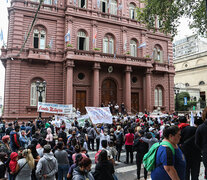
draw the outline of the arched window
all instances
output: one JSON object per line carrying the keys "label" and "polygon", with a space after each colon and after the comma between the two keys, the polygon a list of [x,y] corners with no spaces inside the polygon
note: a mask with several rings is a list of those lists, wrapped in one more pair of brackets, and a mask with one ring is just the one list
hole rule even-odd
{"label": "arched window", "polygon": [[107,11],[108,7],[107,9],[108,4],[107,0],[101,0],[101,12],[105,13],[109,12]]}
{"label": "arched window", "polygon": [[163,52],[162,48],[158,45],[156,45],[153,50],[153,59],[156,61],[163,62]]}
{"label": "arched window", "polygon": [[108,35],[104,37],[103,42],[103,53],[115,54],[114,53],[114,38],[110,35]]}
{"label": "arched window", "polygon": [[[36,82],[32,82],[31,84],[30,95],[30,106],[37,106],[38,104],[38,98],[40,95],[40,94],[38,91],[37,93]],[[42,102],[46,102],[46,87],[45,86],[45,91],[41,93],[43,94],[41,94],[42,96]],[[43,86],[43,85],[41,80],[40,87]]]}
{"label": "arched window", "polygon": [[129,6],[129,16],[131,19],[135,19],[136,15],[136,9],[134,4],[130,3]]}
{"label": "arched window", "polygon": [[163,106],[163,91],[161,87],[156,87],[154,93],[154,102],[155,100],[154,105],[157,107]]}
{"label": "arched window", "polygon": [[136,57],[137,57],[137,44],[135,40],[131,40],[130,43],[130,52],[131,56]]}
{"label": "arched window", "polygon": [[111,0],[110,9],[110,13],[114,15],[117,15],[117,1],[115,0]]}
{"label": "arched window", "polygon": [[205,82],[204,81],[200,81],[199,84],[200,85],[205,85]]}
{"label": "arched window", "polygon": [[89,37],[87,37],[85,32],[81,31],[78,32],[77,43],[77,49],[80,50],[87,50],[88,52],[89,48]]}
{"label": "arched window", "polygon": [[86,8],[87,6],[87,0],[79,0],[79,7],[82,8]]}
{"label": "arched window", "polygon": [[43,30],[35,29],[33,33],[33,47],[39,49],[45,49],[46,41],[46,34],[45,30]]}

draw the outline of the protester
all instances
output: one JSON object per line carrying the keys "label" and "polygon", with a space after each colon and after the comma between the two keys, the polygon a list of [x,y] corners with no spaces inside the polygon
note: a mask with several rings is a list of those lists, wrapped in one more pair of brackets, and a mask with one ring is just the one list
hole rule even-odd
{"label": "protester", "polygon": [[15,180],[31,180],[32,168],[33,170],[35,166],[35,162],[31,153],[31,150],[27,149],[23,150],[22,154],[23,158],[18,160],[16,168],[16,175]]}
{"label": "protester", "polygon": [[27,138],[26,133],[23,129],[21,132],[21,135],[19,139],[21,146],[22,147],[26,148],[27,147],[29,143],[29,139]]}
{"label": "protester", "polygon": [[72,180],[94,180],[94,178],[90,171],[91,171],[92,161],[88,158],[82,158],[82,161],[81,159],[78,165],[74,170],[73,172],[73,176]]}
{"label": "protester", "polygon": [[63,149],[63,144],[64,143],[60,142],[57,144],[57,148],[59,148],[55,151],[54,155],[57,160],[58,164],[58,180],[62,180],[64,178],[66,180],[67,180],[67,175],[69,167],[68,153],[64,150]]}
{"label": "protester", "polygon": [[69,180],[72,180],[73,172],[73,170],[78,166],[80,159],[81,161],[83,157],[82,154],[77,154],[76,157],[75,163],[71,166],[70,167],[68,172],[67,177]]}
{"label": "protester", "polygon": [[119,163],[120,161],[120,157],[122,149],[122,146],[124,142],[124,136],[122,131],[121,130],[121,126],[118,126],[116,131],[115,132],[116,139],[116,143],[117,157],[116,159]]}
{"label": "protester", "polygon": [[114,180],[114,179],[113,175],[115,171],[114,168],[114,167],[111,161],[109,161],[107,153],[107,152],[108,151],[102,150],[99,155],[98,159],[98,163],[96,164],[95,171],[93,175],[94,175],[94,179],[97,180]]}
{"label": "protester", "polygon": [[92,151],[95,151],[94,146],[94,141],[96,137],[96,132],[92,124],[91,126],[87,128],[88,140],[88,149],[91,150],[91,148],[90,144],[92,144]]}
{"label": "protester", "polygon": [[19,132],[18,134],[20,127],[19,126],[15,126],[15,127],[14,131],[11,131],[10,134],[10,146],[13,152],[17,152],[20,147],[21,147],[19,139]]}
{"label": "protester", "polygon": [[126,159],[125,163],[128,164],[129,162],[129,153],[130,155],[130,159],[132,164],[133,162],[133,150],[132,145],[133,147],[134,136],[133,131],[130,127],[128,130],[129,133],[125,135],[125,141],[126,155]]}
{"label": "protester", "polygon": [[10,136],[8,135],[6,135],[2,137],[2,142],[0,144],[0,152],[5,152],[9,157],[12,151],[9,144],[10,144]]}
{"label": "protester", "polygon": [[42,158],[40,158],[39,162],[38,162],[36,170],[36,174],[38,178],[42,178],[42,177],[47,180],[54,180],[55,176],[55,175],[58,171],[58,164],[56,159],[53,154],[52,152],[51,154],[51,146],[49,145],[45,145],[44,148],[44,154]]}
{"label": "protester", "polygon": [[181,149],[185,156],[186,160],[186,175],[185,180],[190,180],[190,175],[192,180],[197,180],[199,179],[199,175],[201,158],[201,153],[200,149],[196,146],[195,141],[195,136],[196,130],[199,125],[203,123],[202,119],[200,118],[196,118],[194,122],[195,124],[195,126],[187,126],[184,128],[182,130],[180,142]]}
{"label": "protester", "polygon": [[160,177],[162,177],[162,180],[168,180],[172,179],[179,180],[184,180],[185,178],[185,168],[186,164],[184,156],[178,145],[181,136],[180,135],[181,131],[180,130],[177,126],[169,126],[171,127],[166,127],[163,132],[164,139],[162,140],[168,142],[172,145],[175,150],[175,155],[173,155],[172,151],[168,146],[164,146],[164,145],[159,147],[156,154],[156,164],[157,164],[156,168],[152,171],[151,176],[152,180],[160,180]]}
{"label": "protester", "polygon": [[205,122],[199,126],[196,131],[195,138],[195,142],[198,147],[199,147],[202,152],[202,158],[204,166],[206,170],[205,171],[205,177],[207,177],[207,170],[206,172],[207,168],[207,107],[205,107],[204,111],[203,109],[202,120]]}
{"label": "protester", "polygon": [[7,154],[4,152],[0,152],[0,179],[4,179],[5,178],[6,168],[6,163],[5,163],[7,158]]}
{"label": "protester", "polygon": [[[137,178],[138,180],[140,179],[140,175],[141,169],[142,160],[145,154],[147,153],[148,149],[148,143],[145,142],[141,139],[144,137],[145,133],[143,130],[140,130],[138,134],[138,137],[134,140],[133,149],[133,150],[137,152],[136,155],[137,172]],[[144,167],[144,179],[146,180],[147,178],[147,171]]]}

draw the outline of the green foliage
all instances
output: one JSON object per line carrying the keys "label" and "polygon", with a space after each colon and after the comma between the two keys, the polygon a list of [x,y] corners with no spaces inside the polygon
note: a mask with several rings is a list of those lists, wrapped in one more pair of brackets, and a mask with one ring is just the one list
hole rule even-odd
{"label": "green foliage", "polygon": [[94,48],[95,51],[100,51],[102,49],[98,48]]}
{"label": "green foliage", "polygon": [[[179,106],[177,108],[178,111],[187,111],[194,106],[196,106],[197,102],[198,101],[190,101],[190,96],[188,92],[182,92],[178,94],[177,97],[177,101],[178,101],[176,104],[176,98],[175,101],[175,105]],[[187,97],[187,105],[184,105],[184,97]]]}
{"label": "green foliage", "polygon": [[160,18],[159,19],[162,23],[162,28],[161,26],[160,31],[166,34],[170,33],[173,37],[175,36],[177,32],[177,28],[179,24],[179,19],[182,17],[187,17],[193,20],[189,23],[190,28],[196,28],[198,29],[198,33],[205,36],[206,34],[207,23],[206,6],[206,1],[204,0],[150,0],[140,0],[140,2],[145,4],[145,8],[137,8],[137,20],[142,23],[146,24],[146,27],[155,31],[156,30],[155,25],[155,21],[158,16]]}
{"label": "green foliage", "polygon": [[67,47],[73,47],[72,44],[69,43],[68,45],[67,43]]}

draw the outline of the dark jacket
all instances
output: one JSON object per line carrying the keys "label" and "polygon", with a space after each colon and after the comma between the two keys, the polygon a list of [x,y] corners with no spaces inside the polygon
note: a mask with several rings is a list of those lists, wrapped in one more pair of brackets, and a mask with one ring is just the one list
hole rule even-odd
{"label": "dark jacket", "polygon": [[111,175],[114,174],[114,168],[112,162],[108,161],[102,161],[104,162],[100,162],[96,165],[94,175],[93,173],[95,180],[114,180],[113,176]]}
{"label": "dark jacket", "polygon": [[181,149],[186,157],[186,158],[190,157],[188,158],[193,158],[197,159],[201,158],[201,153],[200,149],[196,146],[195,141],[195,137],[196,129],[198,128],[191,126],[187,126],[182,129],[180,144],[181,145]]}
{"label": "dark jacket", "polygon": [[10,145],[13,150],[15,149],[19,149],[20,147],[19,134],[17,132],[13,131],[11,132],[10,133]]}
{"label": "dark jacket", "polygon": [[198,127],[196,131],[195,139],[195,143],[202,151],[207,152],[207,120],[205,120],[205,122]]}
{"label": "dark jacket", "polygon": [[133,149],[133,150],[137,152],[137,155],[138,153],[141,157],[142,156],[148,152],[148,146],[149,148],[148,143],[144,142],[141,138],[142,137],[138,137],[138,138],[134,140]]}

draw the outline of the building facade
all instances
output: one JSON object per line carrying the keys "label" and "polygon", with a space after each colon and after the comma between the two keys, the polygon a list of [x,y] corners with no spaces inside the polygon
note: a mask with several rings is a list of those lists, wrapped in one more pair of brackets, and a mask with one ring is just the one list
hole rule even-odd
{"label": "building facade", "polygon": [[201,39],[196,35],[195,35],[184,38],[178,41],[173,44],[174,58],[174,63],[176,74],[174,79],[175,83],[176,86],[180,84],[184,85],[186,89],[199,89],[200,91],[200,97],[196,96],[195,97],[195,92],[191,91],[189,91],[190,96],[198,101],[198,104],[197,109],[199,105],[201,109],[205,107],[206,105],[207,84],[206,80],[207,72],[207,50],[206,52],[207,44],[205,39],[205,41]]}
{"label": "building facade", "polygon": [[[136,12],[135,7],[143,7],[143,4],[135,0],[66,0],[45,0],[41,7],[27,42],[21,54],[20,49],[26,37],[40,1],[20,0],[12,0],[9,10],[9,26],[7,47],[2,49],[2,54],[1,58],[6,70],[6,74],[3,118],[7,120],[17,119],[28,119],[38,117],[37,110],[38,94],[36,91],[35,83],[38,79],[40,82],[47,81],[46,92],[42,94],[44,102],[63,104],[73,104],[74,107],[79,108],[83,114],[85,110],[84,106],[100,106],[103,102],[106,106],[109,102],[121,104],[123,101],[129,114],[146,110],[151,112],[158,107],[167,112],[174,110],[174,70],[172,50],[172,45],[170,37],[160,33],[158,29],[155,33],[148,30],[141,24],[135,20]],[[42,116],[47,117],[47,113]],[[140,44],[144,47],[139,48]]]}

